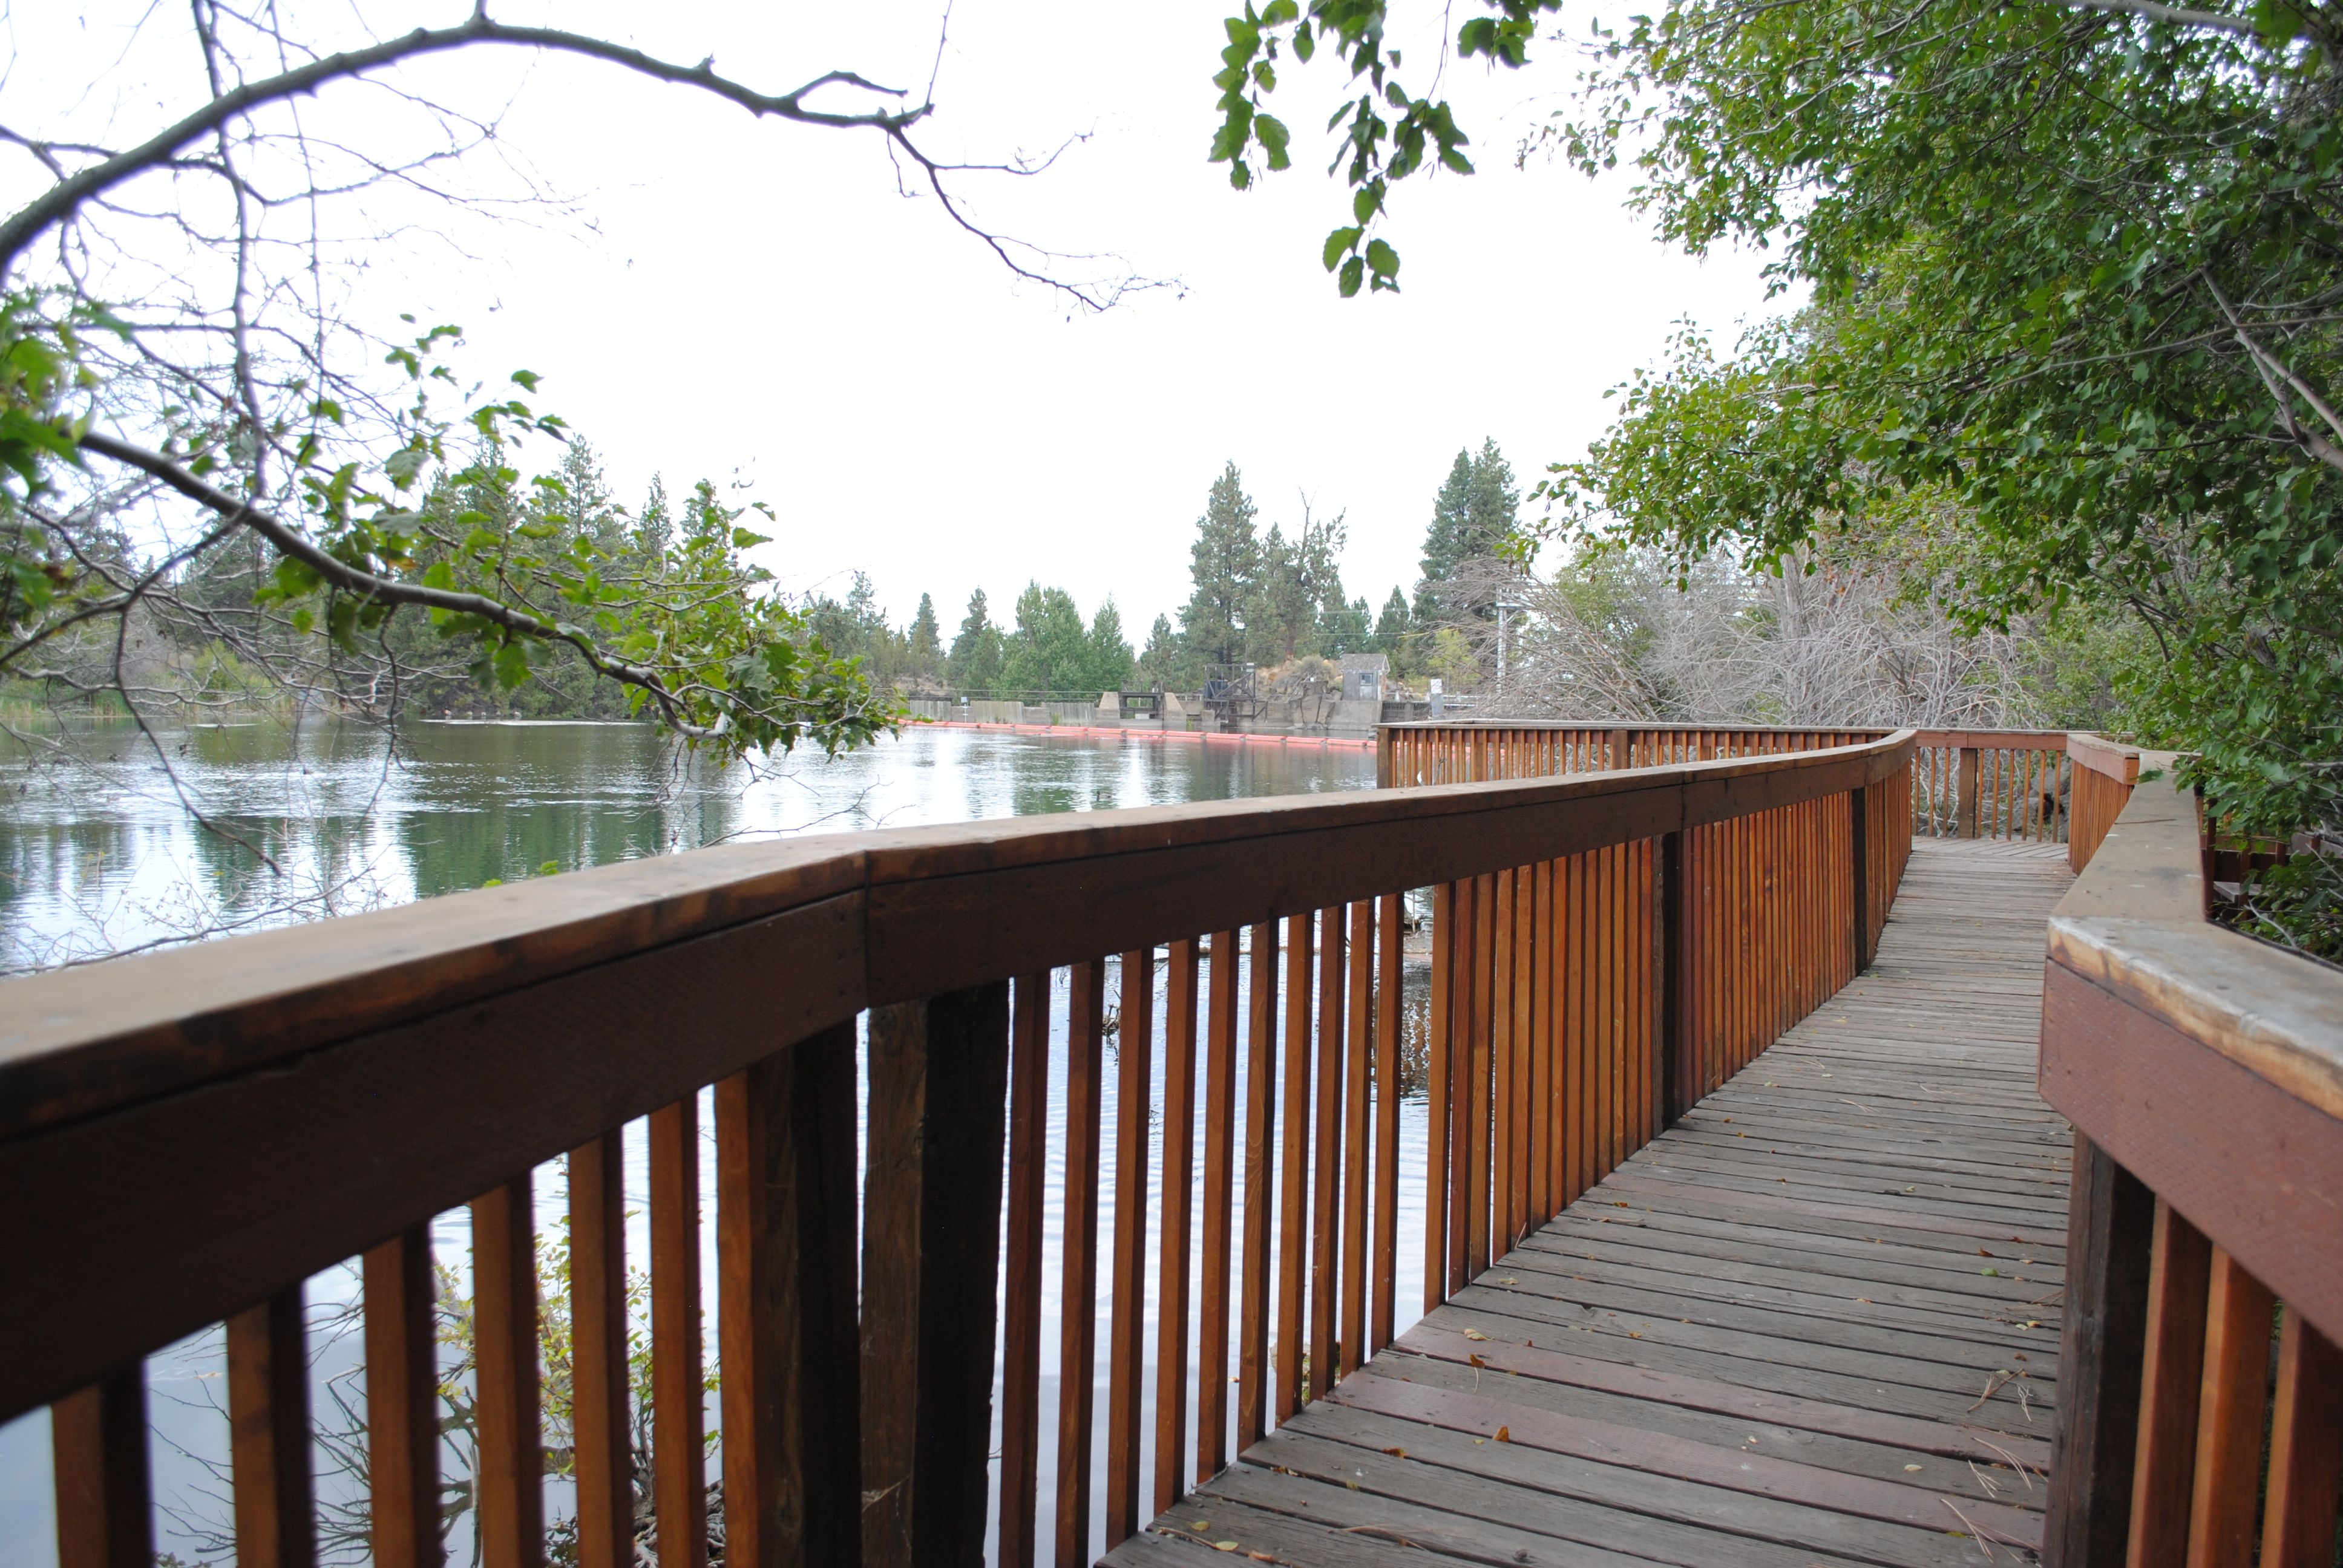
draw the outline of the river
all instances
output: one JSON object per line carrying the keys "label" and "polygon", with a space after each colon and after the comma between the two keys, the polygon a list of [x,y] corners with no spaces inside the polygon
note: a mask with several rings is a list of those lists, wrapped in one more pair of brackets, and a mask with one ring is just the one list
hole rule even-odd
{"label": "river", "polygon": [[[349,727],[251,723],[174,730],[149,740],[126,724],[31,730],[0,751],[0,955],[15,970],[180,939],[338,913],[739,839],[1373,787],[1373,753],[1361,749],[919,727],[836,759],[799,755],[769,769],[712,770],[674,758],[647,728],[627,725],[429,723],[415,728],[394,755],[370,732]],[[227,1562],[224,1360],[216,1329],[160,1352],[148,1361],[158,1551],[187,1563]],[[310,1282],[313,1403],[328,1561],[363,1561],[363,1502],[335,1446],[361,1429],[353,1271],[341,1268]],[[0,1428],[0,1531],[10,1562],[55,1563],[45,1414],[41,1412]],[[1051,1060],[1041,1519],[1052,1517],[1059,1258],[1063,1186],[1064,1062],[1061,1049]],[[1412,1094],[1402,1101],[1399,1322],[1413,1321],[1421,1294],[1423,1102]],[[630,1259],[647,1256],[645,1143],[639,1125],[627,1133]],[[434,1224],[435,1253],[465,1291],[468,1217],[458,1210]],[[558,1237],[564,1208],[558,1161],[537,1175],[540,1236]],[[712,1114],[702,1094],[702,1191],[713,1214]],[[715,1346],[713,1224],[702,1232],[710,1355]],[[452,1562],[471,1560],[471,1534],[461,1518],[450,1538]],[[567,1485],[548,1483],[548,1517],[570,1513]],[[1159,1050],[1149,1087],[1159,1121],[1164,1087]],[[1160,1179],[1151,1186],[1150,1259],[1160,1221]],[[1113,1193],[1101,1194],[1101,1238],[1112,1234]],[[1410,965],[1411,1014],[1420,1011],[1424,975]],[[1112,1171],[1115,1126],[1109,1111],[1101,1169]],[[466,1473],[466,1457],[452,1444],[443,1462],[451,1478]],[[1051,1035],[1062,1047],[1065,1001],[1061,976]],[[1118,1078],[1111,1052],[1105,1101],[1113,1105]],[[1096,1408],[1106,1410],[1102,1354]]]}

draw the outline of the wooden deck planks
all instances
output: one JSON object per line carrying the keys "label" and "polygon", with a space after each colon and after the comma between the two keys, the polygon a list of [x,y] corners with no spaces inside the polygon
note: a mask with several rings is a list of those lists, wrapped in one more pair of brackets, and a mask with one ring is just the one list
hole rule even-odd
{"label": "wooden deck planks", "polygon": [[2061,846],[1919,841],[1872,969],[1471,1284],[1108,1558],[1121,1568],[1202,1568],[1220,1544],[1289,1564],[1458,1562],[1605,1565],[1941,1564],[2019,1562],[2038,1542],[2056,1388],[2069,1131],[2033,1092],[2045,918],[2068,882]]}

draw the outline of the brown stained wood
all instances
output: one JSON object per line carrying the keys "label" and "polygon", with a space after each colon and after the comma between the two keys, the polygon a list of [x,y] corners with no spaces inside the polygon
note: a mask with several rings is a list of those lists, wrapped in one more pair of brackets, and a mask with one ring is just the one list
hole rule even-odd
{"label": "brown stained wood", "polygon": [[1443,883],[1432,890],[1432,959],[1427,1020],[1426,1091],[1426,1179],[1423,1310],[1428,1312],[1447,1296],[1448,1225],[1444,1174],[1450,1163],[1450,1063],[1453,1031],[1457,912],[1454,885]]}
{"label": "brown stained wood", "polygon": [[1686,990],[1691,973],[1690,927],[1693,907],[1686,889],[1687,870],[1684,833],[1665,834],[1660,843],[1655,940],[1659,950],[1657,1042],[1658,1063],[1657,1093],[1663,1127],[1672,1125],[1688,1111],[1692,1102],[1691,1020]]}
{"label": "brown stained wood", "polygon": [[146,1387],[143,1363],[134,1363],[108,1378],[55,1402],[50,1411],[58,1568],[152,1568],[155,1561],[150,1491]]}
{"label": "brown stained wood", "polygon": [[544,1553],[543,1473],[538,1324],[538,1312],[531,1177],[525,1173],[474,1200],[470,1206],[478,1458],[476,1503],[479,1553],[484,1568],[538,1568]]}
{"label": "brown stained wood", "polygon": [[1159,1283],[1154,1488],[1151,1513],[1170,1508],[1184,1490],[1187,1452],[1188,1352],[1191,1315],[1191,1220],[1194,1206],[1195,1091],[1199,993],[1198,950],[1192,939],[1171,943],[1166,968],[1165,1087],[1163,1104],[1162,1214],[1157,1275]]}
{"label": "brown stained wood", "polygon": [[1206,994],[1207,1008],[1202,1270],[1200,1289],[1196,1473],[1200,1479],[1217,1474],[1226,1462],[1230,1412],[1232,1309],[1234,1303],[1232,1234],[1236,1120],[1238,960],[1236,932],[1221,930],[1211,938]]}
{"label": "brown stained wood", "polygon": [[428,1225],[419,1226],[367,1251],[362,1262],[371,1553],[378,1568],[437,1568],[442,1560],[439,1524],[438,1377],[433,1308],[435,1283]]}
{"label": "brown stained wood", "polygon": [[2273,1300],[2269,1291],[2217,1246],[2212,1251],[2206,1317],[2203,1374],[2197,1411],[2197,1439],[2186,1561],[2189,1568],[2251,1568],[2257,1517],[2256,1503],[2267,1411],[2267,1383]]}
{"label": "brown stained wood", "polygon": [[861,1555],[860,1380],[857,1250],[856,1029],[846,1023],[774,1053],[716,1084],[719,1345],[727,1568],[778,1568],[799,1562],[859,1563]]}
{"label": "brown stained wood", "polygon": [[1620,1157],[1614,1112],[1619,1057],[1616,1041],[1617,999],[1615,986],[1617,935],[1615,849],[1606,847],[1593,852],[1590,858],[1590,961],[1594,969],[1588,984],[1594,1010],[1590,1044],[1593,1055],[1590,1091],[1594,1120],[1594,1170],[1597,1180],[1616,1167]]}
{"label": "brown stained wood", "polygon": [[1008,1568],[1031,1568],[1035,1559],[1040,1427],[1041,1306],[1047,1166],[1045,1138],[1048,1121],[1051,976],[1043,972],[1017,977],[1012,985],[1009,1145],[1003,1272],[1003,1348],[1001,1498],[998,1529],[1000,1560]]}
{"label": "brown stained wood", "polygon": [[1272,1218],[1275,1202],[1274,1099],[1277,1061],[1276,927],[1264,923],[1250,928],[1249,942],[1243,1229],[1236,1451],[1241,1454],[1260,1440],[1268,1428]]}
{"label": "brown stained wood", "polygon": [[226,1320],[226,1335],[235,1529],[238,1568],[309,1568],[317,1557],[310,1451],[308,1375],[303,1292],[297,1284]]}
{"label": "brown stained wood", "polygon": [[1476,998],[1485,1000],[1487,978],[1476,960],[1482,930],[1476,878],[1454,884],[1450,1034],[1445,1088],[1446,1118],[1446,1251],[1443,1298],[1469,1283],[1472,1227],[1471,1182],[1473,1108],[1472,1065],[1474,1054]]}
{"label": "brown stained wood", "polygon": [[1397,1219],[1399,1172],[1400,1041],[1403,1009],[1403,891],[1383,894],[1377,904],[1374,1040],[1373,1251],[1370,1354],[1391,1342],[1394,1332],[1397,1281]]}
{"label": "brown stained wood", "polygon": [[1505,1120],[1512,1151],[1505,1165],[1506,1223],[1499,1229],[1503,1249],[1509,1251],[1523,1232],[1544,1217],[1532,1213],[1531,1170],[1535,1144],[1531,1131],[1534,1009],[1535,870],[1525,866],[1515,872],[1513,937],[1509,961],[1513,976]]}
{"label": "brown stained wood", "polygon": [[1463,1099],[1469,1119],[1462,1147],[1466,1151],[1465,1228],[1467,1276],[1487,1267],[1491,1258],[1492,1107],[1497,935],[1496,873],[1474,878],[1472,972],[1473,987],[1469,1053],[1461,1053],[1467,1064],[1468,1081]]}
{"label": "brown stained wood", "polygon": [[[2104,1402],[2129,1389],[2137,1402],[2135,1457],[2129,1480],[2128,1563],[2134,1568],[2175,1568],[2186,1560],[2197,1443],[2212,1250],[2207,1240],[2160,1198],[2153,1201],[2153,1235],[2147,1278],[2142,1370],[2089,1395]],[[2072,1506],[2090,1506],[2079,1477],[2071,1483],[2077,1493]],[[2101,1379],[2123,1369],[2101,1368]]]}
{"label": "brown stained wood", "polygon": [[1561,1206],[1554,1193],[1555,1146],[1554,1118],[1554,1016],[1553,933],[1554,927],[1553,876],[1554,862],[1542,860],[1534,869],[1530,970],[1533,1020],[1527,1114],[1530,1139],[1528,1187],[1530,1209],[1528,1222],[1532,1228],[1547,1221]]}
{"label": "brown stained wood", "polygon": [[568,1158],[573,1434],[579,1568],[631,1568],[635,1558],[625,1242],[626,1213],[622,1132],[615,1129],[571,1151]]}
{"label": "brown stained wood", "polygon": [[2338,1499],[2343,1495],[2343,1351],[2290,1310],[2285,1314],[2280,1344],[2261,1542],[2260,1568],[2332,1568],[2338,1535]]}
{"label": "brown stained wood", "polygon": [[1055,1556],[1059,1568],[1085,1568],[1091,1557],[1092,1524],[1091,1503],[1097,1271],[1097,1211],[1101,1172],[1100,1139],[1103,1061],[1104,962],[1095,960],[1074,965],[1071,970],[1064,1208],[1061,1274],[1061,1326]]}
{"label": "brown stained wood", "polygon": [[699,1104],[696,1094],[651,1112],[648,1124],[651,1321],[652,1481],[659,1568],[705,1568],[707,1542],[705,1391],[701,1275]]}
{"label": "brown stained wood", "polygon": [[1332,906],[1319,914],[1316,1090],[1313,1137],[1313,1182],[1311,1222],[1308,1388],[1312,1398],[1321,1397],[1332,1385],[1336,1369],[1341,1282],[1339,1279],[1344,1150],[1346,954],[1343,908]]}
{"label": "brown stained wood", "polygon": [[1310,916],[1291,915],[1284,923],[1285,1072],[1280,1101],[1282,1156],[1278,1190],[1278,1265],[1272,1411],[1277,1422],[1284,1422],[1300,1408],[1307,1327],[1305,1295],[1311,1239],[1309,1193],[1312,1086],[1312,968],[1313,932]]}
{"label": "brown stained wood", "polygon": [[1107,1454],[1106,1543],[1110,1548],[1136,1532],[1141,1516],[1141,1446],[1145,1346],[1145,1243],[1147,1218],[1149,1121],[1152,1088],[1153,955],[1151,950],[1121,955],[1116,1067],[1117,1100],[1114,1225],[1111,1261]]}
{"label": "brown stained wood", "polygon": [[1515,1233],[1516,1216],[1513,1200],[1513,1178],[1517,1167],[1513,1065],[1522,1046],[1515,1034],[1515,999],[1523,984],[1515,965],[1519,916],[1518,890],[1523,879],[1520,871],[1500,871],[1494,879],[1494,928],[1492,939],[1491,1111],[1491,1254],[1503,1256]]}
{"label": "brown stained wood", "polygon": [[[862,1561],[867,1564],[942,1564],[965,1561],[968,1543],[982,1538],[986,1521],[1010,1027],[1008,982],[873,1010],[868,1042],[868,1146],[861,1276],[861,1375]],[[1134,1048],[1126,1019],[1125,1060]]]}
{"label": "brown stained wood", "polygon": [[1349,907],[1348,1020],[1345,1033],[1343,1115],[1343,1190],[1342,1197],[1342,1304],[1337,1333],[1341,1350],[1339,1372],[1346,1376],[1363,1361],[1367,1339],[1371,1057],[1373,1047],[1373,996],[1376,965],[1375,913],[1373,900],[1363,900]]}
{"label": "brown stained wood", "polygon": [[2144,1347],[2152,1343],[2152,1239],[2157,1204],[2144,1185],[2078,1134],[2074,1137],[2066,1245],[2067,1276],[2061,1314],[2061,1392],[2056,1432],[2056,1456],[2048,1483],[2045,1561],[2055,1568],[2117,1563],[2124,1558],[2135,1499]]}

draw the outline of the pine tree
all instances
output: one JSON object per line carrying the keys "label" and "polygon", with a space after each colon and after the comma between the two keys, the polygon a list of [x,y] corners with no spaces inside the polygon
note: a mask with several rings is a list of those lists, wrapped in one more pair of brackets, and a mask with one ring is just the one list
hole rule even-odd
{"label": "pine tree", "polygon": [[1456,584],[1468,563],[1491,558],[1518,531],[1519,494],[1512,469],[1491,437],[1477,455],[1460,450],[1435,500],[1434,514],[1426,534],[1413,611],[1415,620],[1425,624],[1491,618],[1493,612],[1485,592]]}
{"label": "pine tree", "polygon": [[1121,689],[1131,682],[1134,662],[1133,653],[1123,633],[1119,608],[1111,597],[1103,602],[1094,615],[1088,638],[1091,655],[1090,678],[1084,688],[1095,687],[1100,693]]}
{"label": "pine tree", "polygon": [[1151,626],[1145,648],[1137,659],[1136,677],[1145,686],[1172,690],[1184,689],[1195,683],[1186,679],[1188,653],[1167,615],[1159,614]]}
{"label": "pine tree", "polygon": [[1407,598],[1401,588],[1394,586],[1375,624],[1373,647],[1388,657],[1394,676],[1412,668],[1414,651],[1414,628]]}
{"label": "pine tree", "polygon": [[931,596],[922,592],[917,611],[906,635],[909,672],[920,678],[931,679],[941,674],[943,660],[940,639],[940,628]]}
{"label": "pine tree", "polygon": [[1192,596],[1178,613],[1187,646],[1202,662],[1232,663],[1245,654],[1247,612],[1256,593],[1261,566],[1261,549],[1254,532],[1255,506],[1242,491],[1240,471],[1232,460],[1212,486],[1192,551]]}
{"label": "pine tree", "polygon": [[967,611],[945,661],[948,681],[965,695],[984,697],[1000,689],[1003,660],[1003,640],[1001,629],[990,621],[987,597],[980,587],[971,593]]}
{"label": "pine tree", "polygon": [[1020,596],[1015,609],[1015,626],[1005,639],[1001,682],[1005,689],[1024,694],[1080,694],[1091,678],[1094,655],[1091,636],[1070,593],[1060,588],[1043,588],[1034,579]]}

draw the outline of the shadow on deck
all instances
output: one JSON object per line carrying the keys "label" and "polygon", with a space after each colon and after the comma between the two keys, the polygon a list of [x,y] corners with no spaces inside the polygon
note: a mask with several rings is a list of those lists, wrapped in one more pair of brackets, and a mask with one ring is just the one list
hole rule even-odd
{"label": "shadow on deck", "polygon": [[1939,1564],[2026,1561],[2039,1543],[2056,1390],[2070,1132],[2035,1093],[2045,919],[2071,880],[2059,846],[1919,842],[1872,968],[1667,1131],[1363,1368],[1108,1557],[1115,1564],[1202,1564],[1198,1551],[1289,1563],[1423,1564],[1430,1557],[1486,1563],[1742,1565]]}

